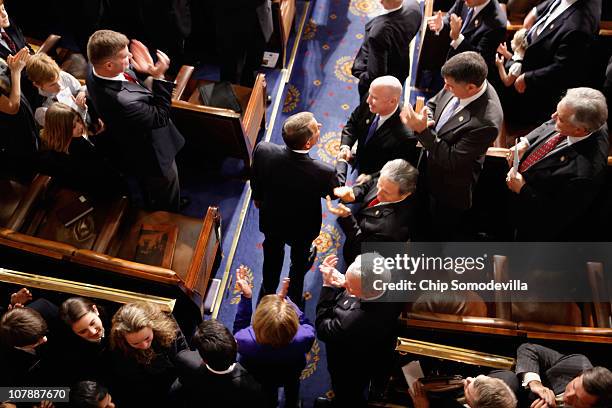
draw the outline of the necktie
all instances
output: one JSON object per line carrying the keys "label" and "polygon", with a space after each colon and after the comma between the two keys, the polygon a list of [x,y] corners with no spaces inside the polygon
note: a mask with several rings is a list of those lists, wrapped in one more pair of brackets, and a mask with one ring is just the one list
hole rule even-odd
{"label": "necktie", "polygon": [[468,11],[464,21],[463,22],[460,32],[463,32],[468,25],[472,18],[474,10],[471,6]]}
{"label": "necktie", "polygon": [[138,81],[136,79],[126,72],[124,72],[123,75],[127,81],[134,83],[138,83]]}
{"label": "necktie", "polygon": [[376,131],[378,126],[380,116],[377,114],[371,124],[366,137],[364,145],[365,144],[369,143],[368,142],[372,137]]}
{"label": "necktie", "polygon": [[561,143],[567,136],[557,133],[551,137],[544,143],[532,152],[529,155],[519,166],[519,172],[523,173],[545,156]]}
{"label": "necktie", "polygon": [[17,48],[15,43],[14,42],[10,37],[6,31],[1,31],[1,34],[0,34],[3,40],[7,43],[8,47],[11,51],[13,54],[17,52]]}
{"label": "necktie", "polygon": [[435,127],[437,133],[448,121],[453,115],[460,102],[459,98],[453,97],[446,106],[444,110],[438,120]]}
{"label": "necktie", "polygon": [[537,29],[544,24],[545,24],[548,19],[552,13],[557,7],[560,4],[561,0],[556,0],[551,6],[546,14],[542,18],[538,19],[528,32],[526,37],[527,39],[527,43],[530,44],[537,38],[539,34]]}
{"label": "necktie", "polygon": [[373,207],[374,206],[380,203],[380,202],[376,196],[368,205],[367,208]]}

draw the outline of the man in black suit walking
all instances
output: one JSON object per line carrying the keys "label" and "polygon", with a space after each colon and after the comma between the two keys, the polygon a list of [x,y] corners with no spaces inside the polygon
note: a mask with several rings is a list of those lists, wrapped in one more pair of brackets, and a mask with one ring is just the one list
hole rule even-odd
{"label": "man in black suit walking", "polygon": [[352,75],[359,79],[358,86],[360,99],[364,98],[372,81],[377,78],[384,75],[390,75],[395,77],[403,83],[408,76],[410,68],[409,45],[421,25],[422,15],[419,4],[414,0],[381,0],[382,5],[386,12],[382,15],[376,17],[366,24],[364,40],[355,58],[352,69]]}
{"label": "man in black suit walking", "polygon": [[579,354],[563,355],[552,349],[537,344],[525,343],[520,346],[517,351],[517,359],[515,371],[523,386],[530,391],[527,400],[535,400],[531,406],[538,407],[570,406],[575,408],[608,407],[612,405],[612,372],[605,367],[594,367],[586,356]]}
{"label": "man in black suit walking", "polygon": [[438,33],[444,31],[443,35],[449,35],[451,42],[448,58],[465,51],[476,51],[483,57],[487,64],[489,72],[489,79],[499,80],[499,77],[495,68],[495,58],[497,46],[504,40],[506,31],[507,19],[497,0],[457,0],[443,19],[441,12],[428,21],[429,28]]}
{"label": "man in black suit walking", "polygon": [[513,121],[528,124],[537,124],[546,119],[565,90],[588,84],[588,79],[584,75],[584,63],[589,60],[588,53],[589,47],[598,32],[601,14],[601,0],[547,0],[537,6],[526,19],[527,24],[533,23],[527,33],[527,46],[522,64],[522,74],[515,80],[514,87],[504,98],[504,106],[508,115]]}
{"label": "man in black suit walking", "polygon": [[310,112],[301,112],[290,117],[283,123],[282,134],[286,146],[281,146],[266,142],[259,143],[254,150],[251,183],[253,199],[260,212],[259,227],[265,238],[263,245],[264,256],[263,267],[263,280],[259,298],[268,294],[276,293],[283,264],[285,243],[291,247],[291,263],[289,274],[291,281],[288,296],[297,303],[302,303],[303,279],[314,259],[316,248],[311,243],[319,235],[322,219],[321,198],[331,194],[338,183],[334,169],[329,165],[312,159],[307,153],[318,142],[321,126]]}
{"label": "man in black suit walking", "polygon": [[472,194],[483,166],[486,150],[497,136],[501,127],[503,113],[496,91],[486,79],[487,67],[483,57],[471,50],[451,57],[444,65],[441,72],[445,82],[445,88],[432,98],[420,113],[416,113],[409,104],[404,109],[401,116],[405,124],[416,132],[416,136],[425,149],[422,158],[427,160],[426,175],[430,210],[433,220],[434,238],[444,241],[460,237],[460,230],[466,210],[472,206]]}
{"label": "man in black suit walking", "polygon": [[[163,52],[157,51],[158,62],[154,63],[146,47],[138,41],[132,39],[131,50],[128,49],[128,40],[125,35],[109,30],[99,30],[90,37],[88,44],[88,57],[93,66],[88,75],[87,88],[95,108],[103,120],[113,147],[109,152],[127,176],[134,202],[148,208],[178,212],[180,199],[178,174],[175,159],[176,154],[184,144],[184,139],[170,118],[171,106],[171,95],[175,83],[164,80],[164,74],[169,67],[170,60]],[[151,91],[142,85],[130,67],[130,61],[138,72],[149,75],[153,78]]]}
{"label": "man in black suit walking", "polygon": [[[345,184],[348,167],[348,161],[352,161],[353,166],[360,175],[369,175],[380,171],[384,164],[393,159],[400,158],[407,160],[412,164],[416,164],[417,154],[416,139],[410,130],[406,128],[400,119],[401,108],[399,107],[402,91],[402,85],[397,78],[390,76],[383,76],[375,79],[371,84],[367,96],[358,107],[354,110],[342,131],[340,150],[337,159],[337,166],[338,176],[341,184]],[[357,142],[356,154],[352,155],[352,149]]]}
{"label": "man in black suit walking", "polygon": [[405,242],[413,237],[416,226],[415,219],[415,201],[413,194],[416,189],[418,170],[405,160],[395,159],[387,163],[380,172],[380,177],[352,187],[342,187],[335,190],[335,194],[347,202],[359,202],[363,205],[354,216],[348,207],[341,204],[336,208],[331,207],[331,199],[327,196],[327,204],[329,211],[338,216],[338,222],[346,236],[343,253],[345,261],[350,265],[361,251],[361,243],[366,242]]}
{"label": "man in black suit walking", "polygon": [[601,92],[590,88],[574,88],[568,90],[566,95],[559,103],[552,119],[546,122],[525,137],[511,150],[508,159],[511,164],[515,148],[521,157],[517,173],[512,167],[507,176],[508,189],[517,194],[518,212],[516,216],[517,230],[517,238],[522,241],[566,241],[587,240],[592,230],[594,220],[586,222],[585,217],[589,215],[589,210],[604,183],[609,143],[606,121],[608,116],[608,110],[605,98]]}

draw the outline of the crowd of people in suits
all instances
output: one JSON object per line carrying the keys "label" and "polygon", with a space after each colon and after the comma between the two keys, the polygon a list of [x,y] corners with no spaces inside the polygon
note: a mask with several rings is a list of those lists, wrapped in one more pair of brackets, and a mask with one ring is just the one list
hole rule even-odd
{"label": "crowd of people in suits", "polygon": [[[368,267],[376,254],[361,254],[362,243],[417,240],[448,241],[469,239],[466,219],[489,145],[498,137],[505,119],[537,127],[509,149],[508,163],[518,154],[518,167],[510,166],[505,183],[517,200],[517,239],[525,241],[577,240],[587,237],[583,220],[603,184],[608,154],[607,105],[604,93],[586,86],[579,66],[600,25],[600,0],[545,0],[530,11],[510,51],[504,43],[507,20],[498,0],[457,0],[445,16],[438,13],[427,22],[430,29],[450,41],[448,56],[440,71],[445,86],[420,109],[401,103],[402,85],[409,73],[408,45],[423,22],[420,7],[414,0],[381,0],[385,13],[368,22],[352,71],[359,82],[360,103],[343,129],[336,168],[311,158],[308,153],[318,142],[321,126],[310,111],[290,116],[282,125],[283,146],[261,141],[254,149],[251,176],[252,199],[259,210],[259,227],[264,236],[263,282],[253,317],[251,289],[240,268],[236,280],[242,293],[233,332],[215,320],[202,323],[187,341],[174,319],[149,303],[124,304],[109,322],[96,304],[84,298],[68,299],[58,308],[40,298],[23,308],[16,305],[31,301],[27,289],[17,292],[0,323],[3,360],[12,362],[1,384],[49,384],[49,378],[74,384],[74,406],[131,406],[196,405],[206,389],[206,401],[214,406],[277,406],[278,387],[284,387],[286,406],[299,406],[299,375],[315,336],[325,343],[334,399],[320,398],[316,406],[365,407],[368,386],[384,381],[391,362],[396,321],[403,305],[383,301],[386,291],[372,288],[374,270]],[[175,157],[185,142],[169,115],[173,83],[164,79],[172,60],[159,49],[154,60],[145,44],[112,30],[99,30],[89,36],[86,49],[90,65],[85,88],[78,85],[49,58],[33,55],[0,1],[0,69],[0,142],[3,170],[18,176],[21,169],[44,171],[84,190],[95,176],[110,195],[128,193],[134,205],[177,212],[182,204]],[[566,406],[598,407],[611,405],[612,375],[606,368],[592,366],[585,357],[564,356],[539,346],[527,345],[518,349],[517,375],[481,376],[465,381],[466,404],[471,407],[512,407],[531,399],[534,407],[556,406],[555,396],[560,393]],[[222,79],[249,84],[271,30],[270,1],[222,3],[223,16],[243,16],[240,32],[219,42],[237,53],[222,62]],[[320,268],[323,283],[314,325],[304,317],[303,280],[317,255],[313,240],[318,236],[322,219],[322,197],[345,234],[344,257],[348,268],[341,274],[335,254],[326,258]],[[286,245],[291,246],[289,280],[277,294]],[[429,407],[427,396],[418,382],[411,391],[415,408]],[[68,354],[75,358],[62,361],[60,374],[53,359]],[[93,170],[86,181],[79,170],[86,165]],[[245,38],[255,30],[251,46],[243,47]],[[53,342],[54,333],[63,333],[65,340]],[[388,270],[376,276],[389,281]],[[69,354],[52,348],[69,346]],[[39,135],[36,118],[45,128]]]}

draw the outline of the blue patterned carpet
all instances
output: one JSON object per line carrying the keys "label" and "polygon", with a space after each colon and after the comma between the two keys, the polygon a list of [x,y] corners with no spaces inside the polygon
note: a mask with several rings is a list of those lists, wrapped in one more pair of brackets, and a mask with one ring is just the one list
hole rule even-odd
{"label": "blue patterned carpet", "polygon": [[[280,126],[288,116],[301,111],[311,111],[323,125],[319,144],[309,152],[312,157],[333,165],[339,146],[341,129],[358,102],[357,80],[349,74],[353,59],[363,39],[364,26],[368,19],[378,14],[382,9],[378,0],[318,0],[310,4],[310,16],[302,34],[291,78],[284,91],[282,111],[278,114],[270,142],[281,144]],[[337,253],[341,256],[341,248],[344,237],[334,217],[324,211],[320,235],[315,242],[318,248],[318,256],[312,269],[306,274],[304,286],[307,316],[313,320],[322,282],[317,266],[328,254]],[[244,264],[250,269],[254,293],[258,293],[261,282],[261,270],[263,258],[262,247],[263,237],[258,228],[258,211],[250,202],[231,269],[232,273],[239,265]],[[329,377],[326,369],[324,344],[316,342],[308,357],[308,364],[302,375],[301,395],[306,407],[311,407],[313,399],[330,391]],[[229,327],[233,324],[239,293],[232,278],[228,285],[218,317]],[[287,274],[289,262],[287,253],[283,275]]]}

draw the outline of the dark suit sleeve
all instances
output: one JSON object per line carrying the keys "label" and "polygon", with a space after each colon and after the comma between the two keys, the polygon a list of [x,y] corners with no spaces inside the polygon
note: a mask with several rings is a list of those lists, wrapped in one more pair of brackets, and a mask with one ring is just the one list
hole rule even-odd
{"label": "dark suit sleeve", "polygon": [[124,118],[134,125],[141,126],[148,129],[155,129],[167,126],[170,121],[171,99],[171,94],[174,87],[173,83],[166,81],[158,80],[154,80],[152,90],[154,97],[151,103],[138,99],[130,100],[125,103],[122,107],[124,114]]}
{"label": "dark suit sleeve", "polygon": [[327,287],[322,287],[319,301],[317,306],[316,325],[317,335],[319,339],[325,342],[333,342],[337,343],[349,340],[351,333],[359,331],[364,322],[360,317],[362,314],[360,310],[355,310],[347,311],[347,314],[342,316],[334,314],[334,308],[339,289]]}
{"label": "dark suit sleeve", "polygon": [[259,172],[259,143],[255,148],[253,152],[253,156],[251,168],[250,186],[252,190],[252,199],[255,201],[261,201],[262,199],[261,193],[262,187],[260,181]]}
{"label": "dark suit sleeve", "polygon": [[357,128],[359,125],[360,120],[363,116],[364,112],[364,104],[367,105],[365,101],[367,99],[367,95],[363,103],[360,103],[353,111],[342,131],[341,136],[341,145],[346,145],[352,147],[358,139]]}
{"label": "dark suit sleeve", "polygon": [[365,83],[369,85],[374,79],[384,75],[388,72],[387,61],[388,60],[387,55],[390,45],[389,44],[390,40],[387,31],[383,26],[383,31],[371,33],[368,39],[368,49],[369,51],[367,63],[367,68],[365,72],[360,75],[360,82]]}
{"label": "dark suit sleeve", "polygon": [[340,185],[339,177],[336,169],[330,167],[327,173],[327,181],[322,191],[321,197],[324,198],[328,195],[333,198],[334,196],[333,190]]}
{"label": "dark suit sleeve", "polygon": [[515,371],[517,375],[523,374],[528,372],[532,372],[537,374],[544,373],[564,356],[563,355],[554,350],[540,345],[528,343],[524,343],[517,349],[517,361]]}
{"label": "dark suit sleeve", "polygon": [[568,33],[563,39],[556,50],[552,62],[540,68],[525,72],[525,79],[527,88],[535,86],[545,88],[554,88],[565,79],[567,75],[575,75],[573,69],[581,61],[585,60],[587,47],[584,46],[591,41],[591,36],[584,32],[575,30]]}
{"label": "dark suit sleeve", "polygon": [[425,149],[429,150],[429,160],[432,160],[446,170],[451,171],[458,169],[469,167],[472,162],[481,155],[485,153],[490,141],[494,139],[498,134],[498,130],[494,125],[489,125],[474,129],[467,133],[462,135],[457,143],[451,144],[444,140],[437,137],[437,132],[432,128],[428,128],[421,133],[416,133],[418,139]]}
{"label": "dark suit sleeve", "polygon": [[335,167],[336,175],[340,186],[344,186],[346,183],[346,178],[348,171],[348,164],[346,161],[342,160],[337,160]]}

